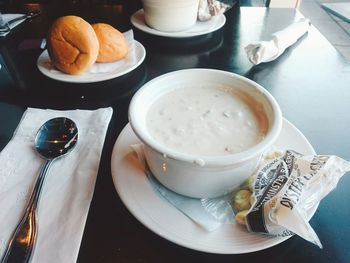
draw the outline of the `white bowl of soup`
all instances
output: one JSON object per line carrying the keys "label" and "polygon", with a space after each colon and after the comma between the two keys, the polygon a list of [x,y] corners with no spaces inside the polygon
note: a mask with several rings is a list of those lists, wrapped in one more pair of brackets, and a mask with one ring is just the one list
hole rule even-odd
{"label": "white bowl of soup", "polygon": [[237,187],[254,172],[263,153],[273,145],[280,133],[282,125],[282,115],[279,105],[270,93],[257,83],[242,76],[229,72],[211,69],[185,69],[164,74],[148,82],[141,87],[132,98],[129,108],[129,119],[132,129],[144,145],[145,157],[149,168],[158,181],[168,188],[182,195],[197,198],[217,197],[225,194]]}

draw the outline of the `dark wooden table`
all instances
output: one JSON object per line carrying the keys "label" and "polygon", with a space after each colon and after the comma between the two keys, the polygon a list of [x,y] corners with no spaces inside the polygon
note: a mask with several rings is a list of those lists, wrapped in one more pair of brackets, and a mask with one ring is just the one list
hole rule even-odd
{"label": "dark wooden table", "polygon": [[350,160],[350,64],[344,60],[315,27],[279,58],[272,62],[254,66],[247,60],[243,47],[252,41],[269,39],[272,33],[283,28],[300,17],[300,12],[290,9],[240,8],[236,6],[226,13],[227,22],[223,28],[207,35],[185,39],[172,39],[148,35],[135,29],[135,38],[145,46],[147,53],[144,63],[134,71],[117,79],[91,84],[71,84],[52,80],[42,75],[36,67],[36,60],[42,51],[37,44],[43,38],[53,20],[62,15],[72,14],[81,16],[90,22],[108,22],[123,31],[132,28],[128,17],[141,7],[139,2],[130,0],[125,3],[108,1],[104,5],[91,1],[43,1],[39,3],[15,4],[7,6],[2,12],[22,12],[39,7],[43,14],[34,20],[20,26],[6,38],[0,41],[1,62],[0,79],[0,150],[8,143],[26,107],[61,109],[93,109],[112,105],[114,112],[106,138],[93,199],[91,204],[78,258],[78,262],[254,262],[318,262],[333,263],[350,262],[350,209],[346,206],[350,200],[350,176],[344,176],[335,191],[324,199],[310,222],[324,246],[322,250],[297,236],[271,248],[247,254],[231,255],[219,255],[195,251],[173,244],[149,230],[133,217],[120,200],[112,182],[110,162],[113,145],[121,130],[127,123],[127,110],[130,99],[135,91],[147,81],[164,73],[179,69],[198,67],[219,69],[241,74],[259,83],[272,93],[281,106],[284,116],[302,131],[319,154],[334,154]]}

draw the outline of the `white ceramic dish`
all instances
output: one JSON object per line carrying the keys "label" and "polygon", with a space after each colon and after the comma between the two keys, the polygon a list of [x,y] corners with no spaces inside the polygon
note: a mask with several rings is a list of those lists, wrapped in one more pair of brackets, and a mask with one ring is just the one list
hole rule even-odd
{"label": "white ceramic dish", "polygon": [[39,70],[46,76],[53,79],[64,82],[77,83],[90,83],[103,81],[119,77],[130,72],[139,66],[144,60],[146,55],[146,51],[143,45],[139,41],[134,40],[134,53],[135,57],[133,58],[131,62],[124,59],[116,62],[106,63],[97,63],[93,65],[89,72],[85,72],[79,75],[72,75],[66,74],[60,71],[53,68],[50,58],[46,49],[39,57],[37,61],[37,65]]}
{"label": "white ceramic dish", "polygon": [[[249,175],[256,169],[262,153],[274,143],[280,132],[282,124],[282,115],[279,105],[270,93],[257,83],[237,74],[220,70],[200,68],[194,68],[170,72],[153,79],[142,86],[134,95],[129,105],[129,118],[130,124],[136,134],[144,144],[145,156],[150,169],[156,178],[164,185],[174,191],[183,195],[198,198],[221,196],[231,191],[245,181]],[[266,126],[266,131],[262,140],[255,144],[238,152],[218,155],[207,155],[199,153],[193,154],[181,151],[162,143],[153,136],[147,127],[148,113],[153,105],[157,103],[158,99],[184,87],[188,88],[195,87],[200,88],[197,92],[201,93],[201,88],[216,90],[227,90],[223,93],[228,98],[235,94],[246,98],[246,106],[254,109],[264,120],[260,126]],[[203,129],[216,122],[210,119],[207,124],[203,125]],[[205,133],[199,133],[193,139],[194,141]],[[195,101],[188,104],[195,108]],[[209,109],[213,105],[206,105],[204,109]],[[202,136],[207,140],[214,137]],[[214,110],[218,107],[213,106]],[[211,102],[215,104],[220,102]]]}
{"label": "white ceramic dish", "polygon": [[145,20],[148,25],[153,28],[160,31],[171,32],[176,32],[186,30],[192,27],[196,22],[199,3],[199,0],[178,0],[174,1],[154,0],[142,0],[143,7]]}
{"label": "white ceramic dish", "polygon": [[[154,191],[131,149],[130,145],[140,142],[128,124],[120,134],[114,146],[111,162],[111,168],[113,181],[117,191],[121,199],[132,214],[143,224],[155,233],[168,240],[182,246],[192,249],[205,252],[224,254],[236,254],[247,253],[260,250],[274,246],[288,239],[288,237],[280,238],[254,234],[248,232],[238,225],[224,225],[218,229],[212,232],[205,231],[190,219],[162,198]],[[314,149],[302,133],[288,121],[284,119],[282,131],[278,139],[274,145],[280,149],[292,149],[300,152],[306,155],[315,154]],[[309,213],[309,219],[316,212],[317,205]]]}
{"label": "white ceramic dish", "polygon": [[219,15],[208,21],[204,22],[197,21],[194,26],[186,30],[178,32],[165,32],[156,30],[148,26],[145,22],[144,13],[143,9],[140,9],[131,16],[131,22],[135,27],[144,32],[154,35],[167,37],[178,38],[184,38],[197,36],[207,34],[215,31],[221,28],[225,24],[226,20],[225,16],[223,14]]}

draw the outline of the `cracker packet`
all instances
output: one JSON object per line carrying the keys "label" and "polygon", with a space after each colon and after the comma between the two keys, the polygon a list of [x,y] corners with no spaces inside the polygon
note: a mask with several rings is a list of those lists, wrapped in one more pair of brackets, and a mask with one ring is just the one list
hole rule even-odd
{"label": "cracker packet", "polygon": [[211,18],[216,16],[222,14],[228,10],[234,5],[236,4],[236,0],[199,0],[198,15],[198,20],[201,21],[206,21],[211,19]]}
{"label": "cracker packet", "polygon": [[274,148],[263,155],[255,173],[248,178],[240,187],[232,192],[220,197],[199,199],[186,197],[169,190],[158,182],[147,168],[142,144],[136,144],[131,146],[137,158],[144,167],[145,174],[156,193],[208,232],[214,231],[224,224],[240,224],[246,227],[249,232],[260,233],[272,236],[279,236],[284,237],[296,234],[322,248],[320,240],[308,221],[312,216],[317,208],[320,201],[330,192],[335,189],[339,180],[345,173],[350,171],[350,162],[333,155],[310,155],[306,156],[291,150],[284,151]]}
{"label": "cracker packet", "polygon": [[274,159],[266,164],[255,174],[248,179],[237,191],[233,193],[231,203],[236,215],[236,222],[245,225],[248,230],[252,232],[261,233],[274,236],[288,236],[296,234],[308,241],[313,243],[322,248],[322,245],[316,233],[308,222],[316,209],[320,201],[330,192],[335,189],[339,180],[346,172],[350,171],[350,162],[336,156],[326,155],[314,155],[306,156],[291,150],[287,150],[284,155]]}

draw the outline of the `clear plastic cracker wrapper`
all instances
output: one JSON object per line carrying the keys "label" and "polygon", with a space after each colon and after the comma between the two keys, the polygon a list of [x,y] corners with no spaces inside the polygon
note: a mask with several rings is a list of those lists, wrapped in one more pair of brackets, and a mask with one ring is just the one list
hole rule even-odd
{"label": "clear plastic cracker wrapper", "polygon": [[210,19],[215,16],[222,14],[232,7],[236,2],[236,0],[201,0],[199,1],[198,14],[198,20],[201,21],[206,21]]}
{"label": "clear plastic cracker wrapper", "polygon": [[292,150],[282,151],[278,149],[272,149],[264,154],[255,173],[248,178],[239,188],[221,197],[196,199],[180,195],[164,187],[156,180],[148,169],[145,161],[142,144],[136,144],[131,146],[138,159],[144,166],[144,170],[154,190],[168,202],[204,229],[208,231],[214,231],[222,225],[238,223],[246,227],[249,232],[260,233],[272,236],[289,236],[296,234],[322,248],[320,240],[308,221],[311,217],[322,199],[335,188],[340,179],[345,173],[350,171],[350,162],[333,155],[303,155]]}
{"label": "clear plastic cracker wrapper", "polygon": [[233,193],[232,204],[233,208],[236,213],[236,222],[245,225],[249,231],[276,236],[289,236],[295,234],[317,245],[322,248],[320,240],[308,221],[312,215],[312,210],[316,208],[321,200],[331,191],[335,188],[339,180],[346,172],[350,171],[350,162],[335,156],[325,155],[315,155],[305,156],[294,151],[288,150],[284,155],[271,161],[262,168],[254,175],[237,191]]}

